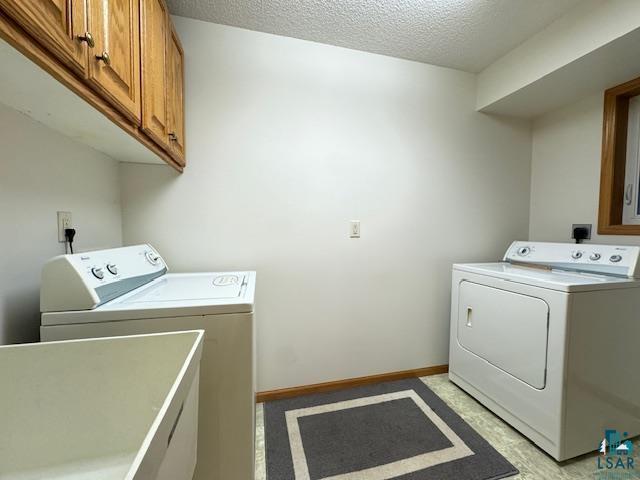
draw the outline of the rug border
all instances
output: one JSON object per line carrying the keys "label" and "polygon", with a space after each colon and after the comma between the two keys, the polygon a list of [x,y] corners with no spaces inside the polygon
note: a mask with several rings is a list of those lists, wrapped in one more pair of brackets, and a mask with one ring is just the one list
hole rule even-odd
{"label": "rug border", "polygon": [[[274,466],[270,461],[271,438],[276,433],[270,434],[269,423],[274,421],[280,411],[284,414],[288,410],[341,401],[349,399],[375,395],[381,392],[391,392],[406,389],[413,389],[440,418],[468,444],[474,444],[472,450],[477,453],[490,456],[494,463],[501,464],[506,471],[497,473],[489,477],[473,477],[479,480],[497,480],[516,475],[521,472],[499,452],[439,396],[420,379],[414,377],[400,380],[358,386],[352,388],[312,394],[265,402],[263,406],[265,466],[266,478],[271,480],[270,469],[272,474],[276,474],[273,470],[283,469],[287,472],[284,478],[278,470],[276,480],[294,480],[291,450],[291,446],[286,439],[288,465],[279,464]],[[436,474],[428,471],[439,468],[436,466],[391,479],[406,480],[431,479]],[[460,460],[455,460],[441,464],[446,465]]]}

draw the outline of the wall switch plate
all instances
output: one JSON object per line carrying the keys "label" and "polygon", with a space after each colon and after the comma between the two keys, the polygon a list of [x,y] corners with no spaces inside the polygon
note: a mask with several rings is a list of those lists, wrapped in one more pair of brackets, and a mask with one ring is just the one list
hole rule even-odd
{"label": "wall switch plate", "polygon": [[350,223],[350,227],[349,234],[350,238],[360,238],[360,221],[358,220],[352,220]]}
{"label": "wall switch plate", "polygon": [[588,232],[587,236],[584,238],[587,240],[591,239],[592,225],[593,224],[572,224],[570,238],[575,239],[574,232],[576,228],[583,228],[587,230]]}
{"label": "wall switch plate", "polygon": [[58,235],[58,241],[63,244],[66,240],[65,233],[65,229],[73,228],[72,217],[71,212],[57,211]]}

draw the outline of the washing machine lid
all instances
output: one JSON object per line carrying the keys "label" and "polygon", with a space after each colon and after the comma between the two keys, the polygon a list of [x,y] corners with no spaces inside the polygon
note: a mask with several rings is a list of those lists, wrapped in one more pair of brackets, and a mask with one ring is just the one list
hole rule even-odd
{"label": "washing machine lid", "polygon": [[232,302],[241,297],[247,284],[249,275],[245,272],[230,272],[224,273],[166,274],[146,286],[116,300],[104,308],[118,308],[159,304],[175,303],[185,305],[202,301],[214,304],[221,302]]}
{"label": "washing machine lid", "polygon": [[624,288],[640,287],[640,280],[608,275],[597,274],[586,272],[575,272],[563,270],[544,268],[532,265],[521,265],[506,262],[490,263],[454,264],[452,269],[500,278],[505,280],[543,288],[567,292],[574,292]]}
{"label": "washing machine lid", "polygon": [[205,273],[166,274],[118,298],[90,310],[85,310],[43,313],[41,321],[42,325],[59,325],[145,319],[243,313],[253,313],[255,289],[255,272],[209,272]]}

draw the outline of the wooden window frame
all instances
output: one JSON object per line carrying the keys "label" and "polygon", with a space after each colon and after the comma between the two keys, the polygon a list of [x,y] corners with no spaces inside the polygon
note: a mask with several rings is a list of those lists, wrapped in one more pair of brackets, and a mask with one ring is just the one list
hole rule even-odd
{"label": "wooden window frame", "polygon": [[630,98],[640,94],[640,77],[604,91],[604,100],[603,131],[598,224],[598,233],[605,235],[640,235],[640,225],[623,224],[623,203],[625,179],[628,115]]}

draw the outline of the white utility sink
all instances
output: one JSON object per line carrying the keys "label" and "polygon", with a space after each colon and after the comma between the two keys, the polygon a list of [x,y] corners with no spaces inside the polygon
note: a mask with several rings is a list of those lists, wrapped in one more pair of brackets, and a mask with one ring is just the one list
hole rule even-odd
{"label": "white utility sink", "polygon": [[29,344],[0,347],[0,480],[151,480],[159,479],[184,480],[192,478],[196,459],[199,368],[202,348],[203,330],[194,331]]}

